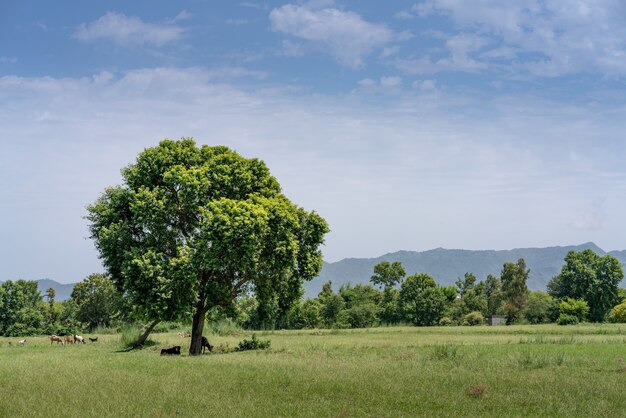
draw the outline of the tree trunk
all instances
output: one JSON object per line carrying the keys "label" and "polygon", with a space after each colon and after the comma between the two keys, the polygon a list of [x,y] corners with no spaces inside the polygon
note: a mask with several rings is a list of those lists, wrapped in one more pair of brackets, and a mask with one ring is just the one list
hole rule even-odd
{"label": "tree trunk", "polygon": [[191,355],[197,355],[201,354],[202,348],[202,336],[204,328],[205,318],[207,310],[204,304],[204,301],[200,301],[196,306],[196,309],[193,315],[192,330],[191,343],[189,353]]}
{"label": "tree trunk", "polygon": [[147,338],[154,328],[160,321],[161,320],[155,320],[155,321],[151,323],[142,335],[140,335],[138,339],[134,344],[135,347],[142,347],[145,342]]}

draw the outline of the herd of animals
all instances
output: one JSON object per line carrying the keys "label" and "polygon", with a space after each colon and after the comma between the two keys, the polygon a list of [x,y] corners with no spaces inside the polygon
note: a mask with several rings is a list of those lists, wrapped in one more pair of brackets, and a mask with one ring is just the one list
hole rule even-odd
{"label": "herd of animals", "polygon": [[[68,335],[64,336],[50,335],[49,337],[51,345],[55,342],[62,345],[73,344],[86,344],[85,338],[80,335]],[[181,355],[181,346],[173,346],[173,347],[161,349],[160,355]],[[208,339],[204,335],[201,338],[201,345],[203,355],[206,349],[210,352],[212,351],[214,346],[209,343]],[[178,335],[183,338],[192,336],[189,333],[179,333]],[[26,343],[26,338],[18,341],[18,345],[24,346]],[[98,337],[90,338],[87,338],[93,343],[98,342]]]}
{"label": "herd of animals", "polygon": [[[55,341],[58,344],[64,344],[62,345],[71,344],[86,344],[85,338],[79,335],[67,335],[63,337],[55,335],[49,336],[52,345]],[[94,338],[88,338],[92,342],[97,342],[98,336]]]}

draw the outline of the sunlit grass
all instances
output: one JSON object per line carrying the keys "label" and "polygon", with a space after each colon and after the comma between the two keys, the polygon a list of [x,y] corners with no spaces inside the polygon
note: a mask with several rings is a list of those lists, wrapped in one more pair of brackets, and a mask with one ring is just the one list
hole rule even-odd
{"label": "sunlit grass", "polygon": [[[315,330],[258,332],[257,337],[271,340],[271,349],[266,351],[234,352],[239,342],[252,334],[207,335],[216,348],[213,354],[188,357],[189,338],[182,338],[173,333],[152,335],[156,345],[138,351],[122,352],[121,335],[98,335],[98,342],[72,346],[51,345],[45,337],[29,338],[25,347],[18,346],[16,338],[0,338],[0,416],[169,416],[389,416],[622,416],[626,406],[623,390],[626,380],[626,327],[617,325],[584,325],[564,327],[544,326],[491,327],[381,328],[362,330]],[[183,355],[179,357],[159,356],[160,348],[181,344]]]}

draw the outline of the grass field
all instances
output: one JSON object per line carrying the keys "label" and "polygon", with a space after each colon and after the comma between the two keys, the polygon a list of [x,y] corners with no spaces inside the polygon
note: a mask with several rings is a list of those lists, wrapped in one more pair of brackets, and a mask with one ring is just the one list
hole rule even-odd
{"label": "grass field", "polygon": [[[257,332],[259,338],[271,340],[271,349],[266,351],[230,352],[248,334],[208,337],[219,353],[194,357],[186,356],[190,341],[173,334],[156,334],[152,337],[158,344],[139,351],[120,352],[120,335],[101,335],[97,343],[64,347],[50,344],[46,337],[28,338],[26,346],[15,345],[19,338],[0,338],[0,416],[170,417],[219,416],[399,417],[404,416],[558,416],[604,417],[626,416],[626,326],[606,325],[567,326],[453,327],[418,328],[406,327],[353,330],[321,330]],[[182,345],[184,354],[179,357],[159,357],[160,347]]]}

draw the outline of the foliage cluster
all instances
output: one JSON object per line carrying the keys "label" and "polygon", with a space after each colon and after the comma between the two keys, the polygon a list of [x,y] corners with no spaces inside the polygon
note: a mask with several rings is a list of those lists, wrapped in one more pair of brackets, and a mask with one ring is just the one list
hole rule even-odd
{"label": "foliage cluster", "polygon": [[251,339],[244,339],[238,343],[237,351],[261,350],[269,349],[271,344],[271,340],[263,340],[257,339],[256,334],[253,333]]}

